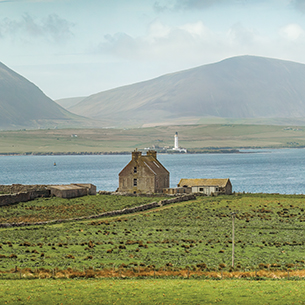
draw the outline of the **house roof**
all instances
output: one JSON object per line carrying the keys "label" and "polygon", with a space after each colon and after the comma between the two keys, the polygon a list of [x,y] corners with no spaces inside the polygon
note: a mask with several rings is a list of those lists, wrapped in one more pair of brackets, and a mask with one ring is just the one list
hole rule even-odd
{"label": "house roof", "polygon": [[166,172],[167,174],[168,172],[166,169],[158,160],[151,156],[149,156],[145,155],[147,156],[142,156],[140,162],[140,163],[144,162],[142,163],[155,175],[162,174]]}
{"label": "house roof", "polygon": [[[136,160],[138,166],[143,166],[147,168],[152,175],[158,175],[166,173],[168,174],[169,173],[165,167],[152,155],[146,154],[148,155],[141,155],[137,158],[137,162]],[[135,165],[135,161],[133,160],[131,160],[119,174],[119,176],[121,175],[131,167],[129,166],[133,166]]]}
{"label": "house roof", "polygon": [[181,179],[178,184],[178,187],[186,186],[190,187],[197,186],[215,186],[224,187],[231,181],[228,179]]}

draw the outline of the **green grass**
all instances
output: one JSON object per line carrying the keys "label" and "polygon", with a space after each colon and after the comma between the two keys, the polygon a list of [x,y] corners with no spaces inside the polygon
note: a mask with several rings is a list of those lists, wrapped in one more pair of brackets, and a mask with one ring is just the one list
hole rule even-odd
{"label": "green grass", "polygon": [[[176,131],[179,133],[179,144],[184,147],[190,150],[200,150],[208,148],[217,148],[266,147],[280,148],[283,147],[299,147],[305,145],[305,127],[300,127],[286,128],[285,126],[265,125],[219,124],[206,124],[202,125],[170,126],[163,126],[148,128],[124,129],[79,129],[8,131],[0,131],[0,140],[1,144],[0,153],[34,153],[38,154],[49,153],[85,153],[116,152],[131,151],[137,148],[152,147],[152,145],[165,146],[173,146],[173,137]],[[77,133],[77,137],[70,136]]]}
{"label": "green grass", "polygon": [[60,219],[78,218],[78,217],[95,215],[110,211],[119,210],[137,206],[155,201],[159,201],[165,198],[163,197],[133,197],[109,195],[97,195],[95,196],[88,196],[70,199],[56,198],[58,197],[48,198],[41,198],[31,201],[8,206],[4,206],[0,208],[0,223],[12,223],[27,222],[27,223]]}
{"label": "green grass", "polygon": [[[233,210],[238,212],[235,224],[236,252],[235,256],[236,270],[254,270],[258,268],[271,268],[275,265],[277,269],[298,268],[303,270],[305,262],[305,242],[303,238],[303,232],[305,228],[305,196],[282,195],[246,194],[237,196],[201,197],[193,201],[179,203],[144,212],[105,219],[98,219],[49,225],[0,229],[2,246],[0,250],[0,270],[7,270],[15,267],[22,268],[81,268],[86,267],[101,268],[126,265],[130,269],[140,264],[144,267],[162,268],[169,263],[172,269],[190,267],[193,271],[201,267],[196,266],[205,263],[209,271],[218,270],[221,263],[225,265],[224,270],[229,270],[231,262],[231,227],[232,223],[230,214]],[[91,204],[84,200],[95,200],[95,196],[86,198],[78,198],[82,211],[86,211],[80,203],[83,199],[87,206]],[[18,205],[13,208],[16,216],[19,212]],[[7,207],[1,207],[5,219]],[[137,200],[137,197],[130,197],[131,201]],[[9,258],[13,253],[18,258]],[[153,197],[144,199],[154,201]],[[69,217],[79,212],[74,211]],[[23,203],[19,209],[24,210]],[[61,218],[65,211],[59,213]],[[135,201],[129,205],[139,203]],[[56,211],[56,205],[52,208]]]}
{"label": "green grass", "polygon": [[[238,212],[235,222],[236,254],[236,270],[281,269],[287,277],[287,270],[305,269],[305,242],[303,236],[305,225],[305,195],[239,194],[235,196],[200,197],[192,201],[179,203],[131,215],[50,225],[0,229],[1,239],[0,256],[0,270],[20,269],[28,270],[29,275],[17,273],[0,273],[0,304],[176,304],[304,304],[305,281],[298,278],[277,280],[258,278],[261,280],[243,279],[209,280],[205,277],[197,278],[176,277],[170,276],[170,272],[187,267],[191,270],[201,270],[200,264],[206,264],[205,271],[219,271],[220,264],[227,265],[222,269],[229,272],[231,260],[231,212]],[[88,212],[81,206],[86,205],[90,214],[104,204],[104,209],[121,208],[127,205],[132,206],[142,204],[142,200],[154,201],[156,198],[116,197],[104,195],[84,197],[73,200],[51,200],[41,199],[9,208],[1,206],[0,211],[3,218],[30,212],[38,218],[40,211],[38,207],[49,207],[56,211],[58,207],[65,207],[73,216]],[[64,279],[33,279],[43,274],[43,268],[58,271],[73,268],[81,271],[85,268],[99,270],[115,268],[117,273],[119,269],[137,271],[140,264],[142,268],[165,269],[169,271],[167,277],[156,278],[152,276],[140,279],[125,278],[91,279],[86,278]],[[58,210],[53,216],[62,216],[65,210]],[[18,257],[9,258],[13,254]],[[35,275],[35,270],[40,272]]]}
{"label": "green grass", "polygon": [[236,280],[232,281],[196,280],[190,279],[186,280],[172,279],[140,280],[93,280],[89,279],[77,280],[47,280],[19,280],[11,281],[1,280],[0,295],[0,300],[1,304],[243,304],[304,304],[305,281],[274,281],[270,280],[266,281],[258,281]]}

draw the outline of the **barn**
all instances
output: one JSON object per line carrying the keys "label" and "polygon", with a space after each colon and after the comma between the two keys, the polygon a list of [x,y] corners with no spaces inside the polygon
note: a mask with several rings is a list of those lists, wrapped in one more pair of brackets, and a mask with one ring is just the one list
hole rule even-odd
{"label": "barn", "polygon": [[209,196],[213,194],[216,195],[220,194],[224,194],[228,195],[232,194],[232,185],[229,178],[225,179],[181,179],[178,184],[177,186],[180,187],[189,187],[192,189],[192,193],[201,193],[206,195]]}

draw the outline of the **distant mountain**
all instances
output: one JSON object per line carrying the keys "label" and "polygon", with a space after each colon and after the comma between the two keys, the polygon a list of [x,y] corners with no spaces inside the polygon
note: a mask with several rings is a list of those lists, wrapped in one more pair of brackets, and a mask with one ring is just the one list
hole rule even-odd
{"label": "distant mountain", "polygon": [[55,100],[56,103],[67,110],[83,100],[86,97],[74,97],[70,98],[65,98],[57,100]]}
{"label": "distant mountain", "polygon": [[241,56],[227,59],[220,62],[162,76],[155,79],[94,94],[84,99],[74,106],[68,108],[71,112],[97,119],[107,120],[116,126],[143,126],[174,123],[181,124],[203,122],[205,118],[264,119],[293,118],[305,118],[305,65],[298,63],[274,59],[252,56]]}
{"label": "distant mountain", "polygon": [[0,62],[0,129],[13,129],[36,128],[72,127],[79,127],[83,125],[87,125],[91,121],[86,118],[78,116],[69,112],[57,104],[49,98],[35,85],[20,75],[16,73]]}

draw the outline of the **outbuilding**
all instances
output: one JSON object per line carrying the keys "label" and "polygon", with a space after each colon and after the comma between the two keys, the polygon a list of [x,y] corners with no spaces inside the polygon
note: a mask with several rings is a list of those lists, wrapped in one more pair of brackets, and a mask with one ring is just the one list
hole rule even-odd
{"label": "outbuilding", "polygon": [[213,194],[216,195],[220,194],[224,194],[228,195],[232,194],[232,185],[230,181],[230,179],[181,179],[178,184],[177,186],[180,187],[189,187],[192,189],[192,193],[201,193],[206,195],[209,196]]}

